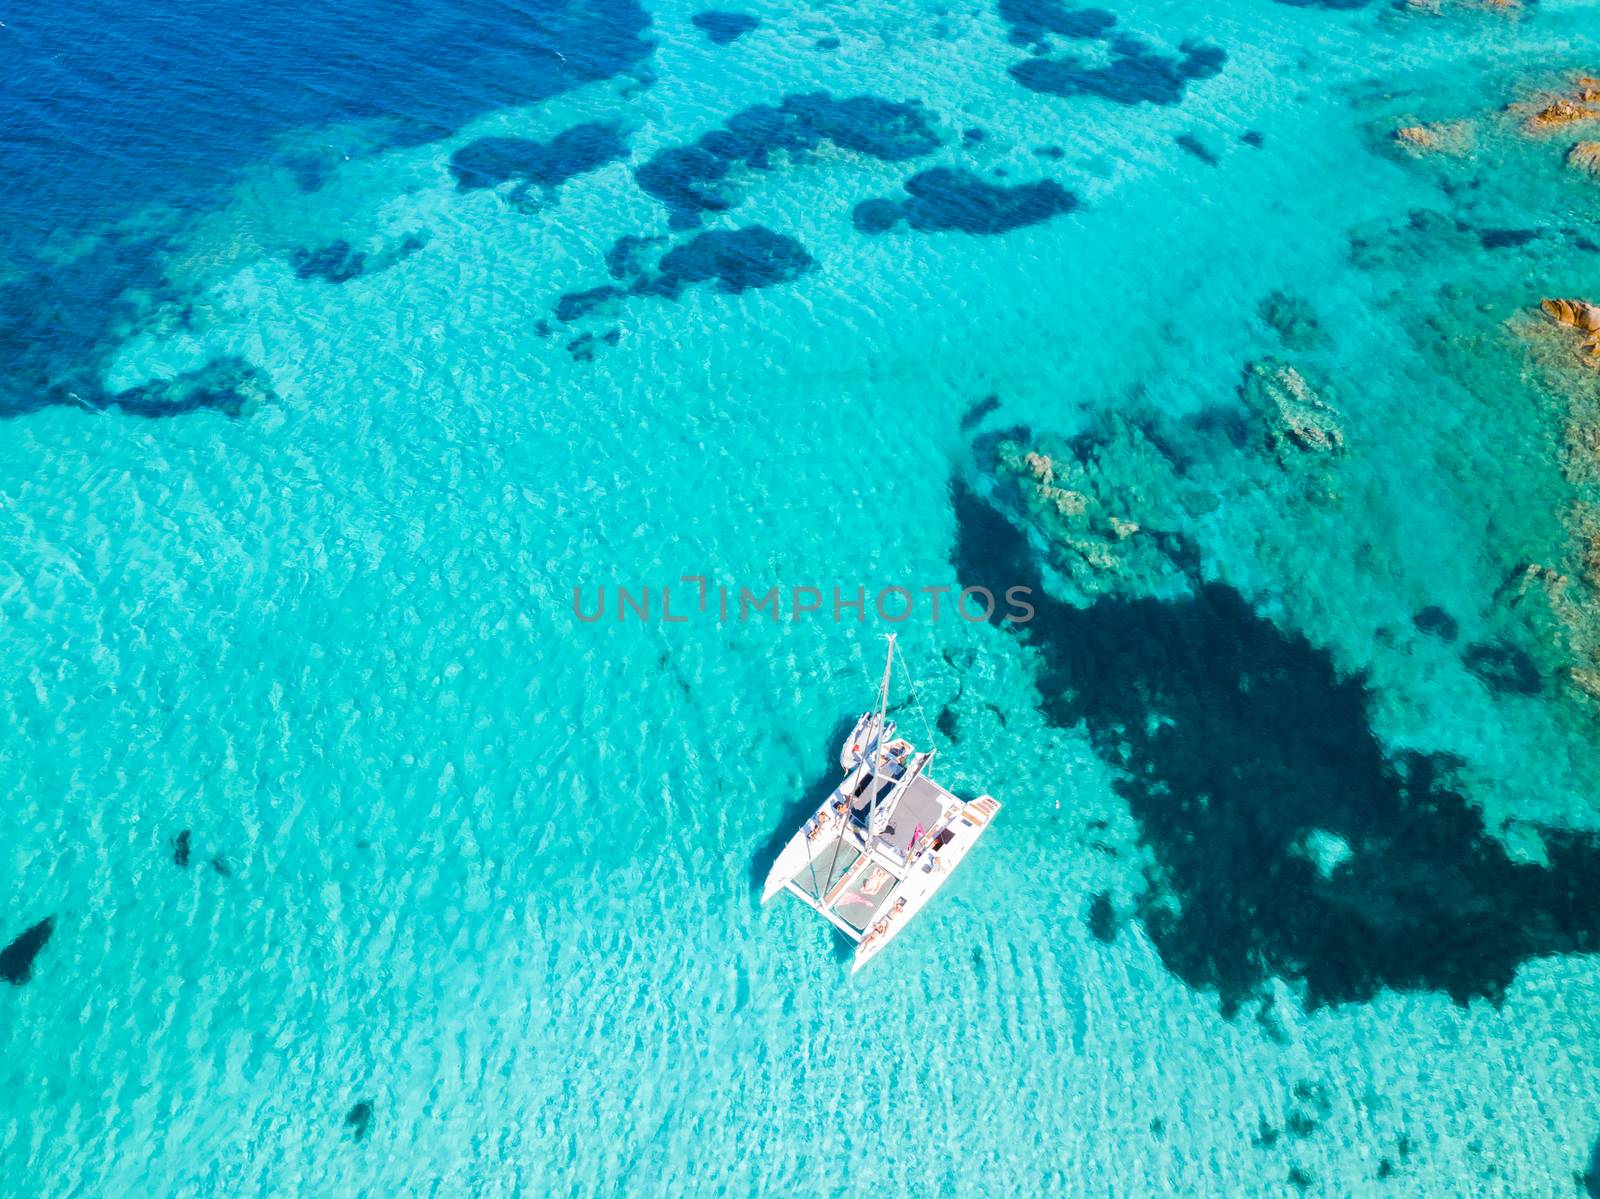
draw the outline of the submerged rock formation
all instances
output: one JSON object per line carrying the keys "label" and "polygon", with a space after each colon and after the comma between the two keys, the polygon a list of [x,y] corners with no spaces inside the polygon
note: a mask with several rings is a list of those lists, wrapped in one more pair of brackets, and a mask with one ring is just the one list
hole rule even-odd
{"label": "submerged rock formation", "polygon": [[1540,304],[1541,310],[1559,325],[1577,330],[1581,337],[1580,349],[1600,365],[1600,306],[1583,300],[1559,299],[1543,299]]}
{"label": "submerged rock formation", "polygon": [[1050,546],[1052,564],[1087,598],[1115,591],[1158,591],[1186,576],[1194,556],[1184,537],[1174,531],[1178,518],[1157,496],[1170,490],[1171,466],[1138,425],[1119,418],[1070,440],[1051,434],[1013,433],[994,448],[995,476],[1028,524],[1038,529]]}
{"label": "submerged rock formation", "polygon": [[1457,156],[1471,153],[1474,143],[1473,125],[1467,121],[1451,121],[1413,124],[1396,129],[1393,135],[1394,141],[1404,150],[1418,155],[1436,153]]}
{"label": "submerged rock formation", "polygon": [[[1565,680],[1587,699],[1600,702],[1600,607],[1596,606],[1595,583],[1600,576],[1576,580],[1558,569],[1537,562],[1517,566],[1495,596],[1497,608],[1516,615],[1537,637],[1547,663],[1553,665],[1557,677]],[[1587,551],[1591,554],[1599,543],[1588,541]]]}
{"label": "submerged rock formation", "polygon": [[1540,134],[1562,129],[1575,123],[1600,122],[1600,78],[1588,75],[1577,75],[1569,91],[1544,97],[1523,104],[1511,105],[1511,111],[1527,113],[1522,125],[1529,134]]}
{"label": "submerged rock formation", "polygon": [[[1493,11],[1503,13],[1519,13],[1523,7],[1523,0],[1457,0],[1450,8],[1464,8]],[[1406,8],[1411,11],[1435,16],[1442,15],[1446,9],[1446,0],[1406,0]]]}
{"label": "submerged rock formation", "polygon": [[1267,295],[1257,306],[1257,314],[1265,324],[1271,328],[1286,348],[1300,350],[1315,348],[1327,344],[1328,338],[1311,303],[1302,297],[1276,289]]}
{"label": "submerged rock formation", "polygon": [[1547,378],[1547,386],[1566,402],[1561,426],[1562,472],[1575,494],[1560,516],[1568,540],[1560,561],[1521,564],[1496,594],[1496,606],[1514,616],[1534,634],[1545,671],[1571,684],[1570,693],[1582,698],[1589,714],[1600,714],[1600,554],[1600,374],[1591,368],[1600,366],[1600,305],[1574,300],[1551,299],[1540,304],[1547,321],[1529,321],[1522,327],[1534,360]]}
{"label": "submerged rock formation", "polygon": [[1567,165],[1576,170],[1600,176],[1600,141],[1580,141],[1571,148],[1566,159]]}
{"label": "submerged rock formation", "polygon": [[1265,422],[1269,444],[1278,450],[1281,463],[1283,459],[1282,448],[1287,444],[1301,451],[1322,454],[1340,453],[1346,448],[1336,409],[1319,395],[1297,368],[1270,357],[1248,363],[1239,392],[1248,406]]}
{"label": "submerged rock formation", "polygon": [[[1106,595],[1084,606],[1059,601],[1044,584],[1029,539],[994,508],[958,484],[951,489],[957,524],[951,562],[962,586],[1033,585],[1036,617],[1016,631],[1037,655],[1038,711],[1054,727],[1085,731],[1098,754],[1118,768],[1114,788],[1126,801],[1148,856],[1147,887],[1130,906],[1167,968],[1197,991],[1215,993],[1225,1018],[1271,993],[1274,978],[1292,983],[1306,1008],[1369,1001],[1383,990],[1444,992],[1463,1005],[1479,995],[1498,1002],[1530,957],[1600,950],[1600,910],[1588,899],[1600,885],[1600,836],[1540,827],[1548,865],[1513,858],[1457,779],[1460,763],[1446,755],[1391,751],[1375,730],[1369,677],[1340,672],[1331,652],[1265,618],[1235,589],[1210,581],[1168,599]],[[1308,1086],[1294,1091],[1303,1117],[1323,1119],[1318,1093]]]}
{"label": "submerged rock formation", "polygon": [[344,1123],[354,1141],[359,1143],[365,1139],[370,1129],[373,1117],[373,1103],[369,1100],[361,1100],[353,1105],[346,1114]]}

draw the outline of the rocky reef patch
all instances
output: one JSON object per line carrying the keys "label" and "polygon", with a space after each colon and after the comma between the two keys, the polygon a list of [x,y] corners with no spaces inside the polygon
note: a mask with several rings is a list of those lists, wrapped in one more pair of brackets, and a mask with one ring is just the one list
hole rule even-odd
{"label": "rocky reef patch", "polygon": [[1095,96],[1127,107],[1143,103],[1162,106],[1179,104],[1189,83],[1217,76],[1227,60],[1222,48],[1186,40],[1175,55],[1159,51],[1137,36],[1119,35],[1110,41],[1108,61],[1100,62],[1076,53],[1026,59],[1008,69],[1013,79],[1028,90],[1060,96]]}
{"label": "rocky reef patch", "polygon": [[1290,453],[1341,454],[1345,447],[1338,412],[1307,379],[1299,368],[1270,357],[1247,364],[1240,390],[1241,398],[1259,419],[1269,446],[1281,459]]}
{"label": "rocky reef patch", "polygon": [[1600,76],[1581,73],[1574,76],[1567,87],[1540,95],[1528,100],[1516,102],[1508,106],[1508,112],[1521,117],[1523,130],[1534,137],[1564,132],[1575,126],[1600,126]]}
{"label": "rocky reef patch", "polygon": [[406,236],[389,247],[373,251],[357,249],[344,239],[338,239],[315,249],[297,249],[289,257],[297,278],[304,280],[316,279],[337,285],[387,269],[425,247],[429,239],[425,234],[415,233]]}
{"label": "rocky reef patch", "polygon": [[354,1142],[359,1143],[365,1140],[370,1131],[374,1115],[374,1108],[371,1100],[361,1100],[354,1104],[345,1115],[344,1124]]}
{"label": "rocky reef patch", "polygon": [[1172,492],[1152,488],[1147,480],[1172,475],[1171,467],[1145,425],[1125,416],[1111,416],[1072,439],[1018,429],[1005,431],[993,440],[992,463],[1001,499],[1042,535],[1048,560],[1081,597],[1095,597],[1113,592],[1166,593],[1181,588],[1196,565],[1196,554],[1181,529],[1182,510],[1174,505]]}
{"label": "rocky reef patch", "polygon": [[1102,8],[1069,6],[1060,0],[1000,0],[998,10],[1001,20],[1008,26],[1010,42],[1021,47],[1048,50],[1050,35],[1056,35],[1074,39],[1098,39],[1108,35],[1117,22],[1116,14]]}
{"label": "rocky reef patch", "polygon": [[696,228],[706,213],[728,211],[735,204],[727,189],[734,169],[770,170],[775,155],[801,156],[828,142],[839,148],[884,161],[900,161],[922,156],[941,144],[922,106],[863,95],[840,99],[818,92],[788,95],[777,105],[755,105],[736,114],[721,128],[704,135],[691,145],[671,147],[655,154],[634,172],[640,188],[667,207],[673,229]]}
{"label": "rocky reef patch", "polygon": [[994,185],[961,168],[937,167],[915,174],[903,184],[908,196],[906,200],[870,199],[858,204],[851,217],[856,230],[871,234],[887,232],[902,221],[917,232],[957,231],[982,235],[1000,234],[1074,211],[1080,205],[1077,197],[1055,181],[1047,179],[1014,185]]}
{"label": "rocky reef patch", "polygon": [[251,364],[239,358],[222,357],[197,370],[116,392],[98,393],[83,399],[86,406],[97,408],[112,408],[133,416],[156,418],[208,410],[236,419],[252,406],[278,398],[266,377]]}
{"label": "rocky reef patch", "polygon": [[496,187],[514,180],[518,185],[511,194],[518,198],[535,186],[548,196],[567,180],[627,157],[629,152],[618,125],[592,121],[567,129],[547,142],[511,137],[492,137],[475,140],[458,149],[451,157],[449,168],[459,190],[464,192]]}
{"label": "rocky reef patch", "polygon": [[[653,268],[643,266],[633,252],[650,245],[650,240],[635,238],[626,262],[634,277],[624,286],[608,284],[560,296],[554,309],[557,319],[569,323],[622,299],[633,297],[651,297],[676,301],[687,286],[709,282],[716,291],[733,295],[792,281],[816,266],[816,261],[796,239],[759,225],[730,230],[704,231],[664,252]],[[614,266],[621,266],[620,256]]]}
{"label": "rocky reef patch", "polygon": [[1563,299],[1543,299],[1540,304],[1541,311],[1558,326],[1575,331],[1574,344],[1585,357],[1595,360],[1595,365],[1600,365],[1600,305],[1581,300]]}
{"label": "rocky reef patch", "polygon": [[1471,121],[1458,120],[1414,123],[1398,127],[1393,134],[1394,144],[1405,152],[1416,155],[1441,154],[1460,157],[1471,154],[1475,147],[1475,131]]}
{"label": "rocky reef patch", "polygon": [[1174,142],[1184,151],[1207,165],[1214,167],[1219,165],[1220,160],[1217,154],[1207,144],[1194,134],[1185,133],[1177,136]]}
{"label": "rocky reef patch", "polygon": [[[1202,583],[1173,598],[1102,594],[1080,607],[1050,595],[1021,528],[967,485],[951,487],[958,528],[952,559],[963,586],[1034,586],[1036,618],[1018,632],[1039,654],[1039,710],[1059,728],[1084,728],[1098,753],[1121,772],[1115,789],[1126,799],[1154,861],[1136,911],[1167,967],[1192,987],[1215,993],[1228,1016],[1278,978],[1297,984],[1308,1007],[1368,1001],[1382,989],[1439,991],[1459,1001],[1502,996],[1520,963],[1538,955],[1600,951],[1600,910],[1591,901],[1600,883],[1600,838],[1542,829],[1548,866],[1513,860],[1453,781],[1458,763],[1442,754],[1387,754],[1371,727],[1366,677],[1339,672],[1328,652],[1258,614],[1241,594],[1222,583]],[[1326,870],[1301,847],[1319,837],[1347,847]]]}
{"label": "rocky reef patch", "polygon": [[716,45],[727,45],[759,27],[760,19],[748,13],[719,10],[708,10],[692,15],[691,24],[706,35],[709,41]]}

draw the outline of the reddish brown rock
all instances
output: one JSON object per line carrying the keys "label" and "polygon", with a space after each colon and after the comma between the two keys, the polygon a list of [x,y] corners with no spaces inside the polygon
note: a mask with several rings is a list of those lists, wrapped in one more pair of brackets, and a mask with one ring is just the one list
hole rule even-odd
{"label": "reddish brown rock", "polygon": [[1561,129],[1576,123],[1595,121],[1600,121],[1600,105],[1583,99],[1590,94],[1590,89],[1581,89],[1575,97],[1563,96],[1550,101],[1534,111],[1526,118],[1525,126],[1531,133],[1543,133]]}
{"label": "reddish brown rock", "polygon": [[1580,336],[1579,348],[1582,353],[1595,360],[1595,365],[1600,366],[1600,306],[1586,301],[1566,299],[1544,299],[1540,306],[1543,312],[1559,325],[1575,329]]}
{"label": "reddish brown rock", "polygon": [[1399,146],[1409,152],[1417,155],[1439,153],[1450,155],[1465,155],[1473,149],[1473,127],[1468,121],[1414,123],[1397,129],[1392,136]]}

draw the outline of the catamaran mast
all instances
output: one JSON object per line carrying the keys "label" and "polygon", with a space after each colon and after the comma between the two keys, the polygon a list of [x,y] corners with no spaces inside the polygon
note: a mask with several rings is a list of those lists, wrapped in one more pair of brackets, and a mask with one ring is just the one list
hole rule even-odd
{"label": "catamaran mast", "polygon": [[896,637],[892,632],[887,638],[888,648],[885,669],[880,688],[877,730],[877,743],[871,772],[873,776],[872,790],[867,826],[867,839],[869,843],[875,831],[875,817],[878,795],[881,789],[876,780],[884,762],[886,749],[886,715]]}

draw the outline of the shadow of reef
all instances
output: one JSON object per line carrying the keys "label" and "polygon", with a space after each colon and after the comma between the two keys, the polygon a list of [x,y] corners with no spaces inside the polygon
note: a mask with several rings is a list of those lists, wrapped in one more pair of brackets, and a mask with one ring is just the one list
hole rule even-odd
{"label": "shadow of reef", "polygon": [[1600,951],[1600,839],[1546,829],[1549,867],[1513,861],[1484,827],[1480,811],[1450,786],[1454,760],[1421,752],[1387,756],[1369,722],[1366,679],[1339,675],[1327,651],[1261,617],[1236,589],[1210,582],[1174,598],[1099,596],[1082,608],[1048,596],[1026,537],[1007,517],[962,482],[951,487],[958,528],[952,559],[962,586],[1032,586],[1037,616],[1019,632],[1040,652],[1039,710],[1059,728],[1085,727],[1096,752],[1123,772],[1116,788],[1128,803],[1154,861],[1138,911],[1166,966],[1193,988],[1216,991],[1228,1017],[1272,977],[1298,981],[1309,1007],[1370,1000],[1380,989],[1440,991],[1463,1003],[1476,995],[1498,1000],[1522,962],[1536,955]]}

